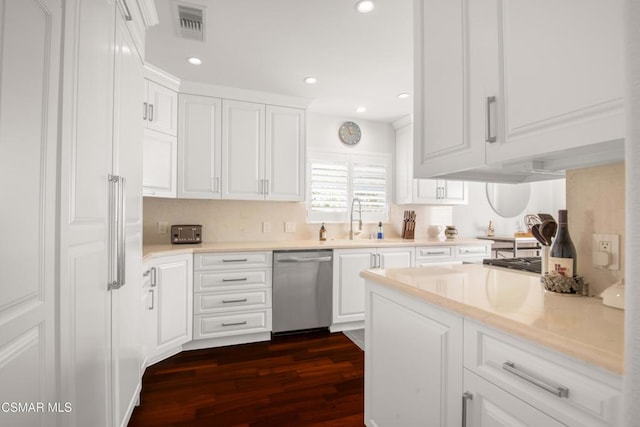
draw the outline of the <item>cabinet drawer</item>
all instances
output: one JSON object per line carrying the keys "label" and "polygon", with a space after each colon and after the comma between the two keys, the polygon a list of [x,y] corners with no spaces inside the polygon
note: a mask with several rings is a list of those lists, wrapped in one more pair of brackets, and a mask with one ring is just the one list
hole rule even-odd
{"label": "cabinet drawer", "polygon": [[261,287],[271,287],[272,275],[271,269],[261,269],[259,270],[245,270],[223,271],[196,271],[194,274],[194,291],[199,292],[216,290],[252,288]]}
{"label": "cabinet drawer", "polygon": [[491,245],[475,245],[471,246],[455,246],[455,256],[459,258],[468,258],[489,257],[490,255]]}
{"label": "cabinet drawer", "polygon": [[195,254],[194,261],[194,270],[211,270],[247,268],[255,268],[264,267],[271,268],[272,264],[272,252],[267,251],[263,252],[242,252],[220,253],[202,253]]}
{"label": "cabinet drawer", "polygon": [[536,345],[525,342],[506,334],[488,328],[466,319],[464,331],[465,337],[465,367],[535,407],[565,423],[572,425],[618,425],[618,419],[621,406],[621,393],[622,381],[621,377]]}
{"label": "cabinet drawer", "polygon": [[421,261],[425,261],[436,260],[444,258],[452,258],[454,255],[453,247],[449,246],[434,246],[432,247],[416,247],[416,262]]}
{"label": "cabinet drawer", "polygon": [[223,314],[218,314],[198,315],[194,316],[194,326],[193,339],[203,339],[264,332],[269,332],[272,328],[272,320],[271,309],[227,313]]}
{"label": "cabinet drawer", "polygon": [[236,292],[212,293],[196,293],[194,296],[194,314],[201,314],[232,311],[252,309],[263,309],[271,307],[271,289],[263,289],[254,291]]}

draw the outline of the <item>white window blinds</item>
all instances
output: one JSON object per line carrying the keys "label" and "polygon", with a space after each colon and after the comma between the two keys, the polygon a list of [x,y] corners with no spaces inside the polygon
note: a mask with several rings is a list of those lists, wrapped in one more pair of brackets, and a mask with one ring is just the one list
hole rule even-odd
{"label": "white window blinds", "polygon": [[319,152],[309,152],[308,157],[308,186],[307,214],[309,222],[347,222],[349,218],[351,205],[354,198],[358,198],[362,205],[362,216],[364,221],[371,222],[386,221],[388,217],[388,212],[390,161],[390,155],[355,155]]}

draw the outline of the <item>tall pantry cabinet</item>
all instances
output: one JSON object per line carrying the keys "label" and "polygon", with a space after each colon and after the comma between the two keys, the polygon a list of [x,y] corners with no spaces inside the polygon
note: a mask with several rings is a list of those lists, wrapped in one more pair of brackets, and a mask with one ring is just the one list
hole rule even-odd
{"label": "tall pantry cabinet", "polygon": [[[0,221],[3,225],[3,238],[0,244],[0,403],[9,402],[56,402],[56,382],[59,376],[56,370],[56,229],[58,217],[56,204],[57,188],[58,111],[63,4],[61,0],[22,1],[0,0],[0,193],[2,197]],[[55,416],[39,412],[1,412],[0,424],[8,426],[54,425]]]}
{"label": "tall pantry cabinet", "polygon": [[132,0],[76,0],[65,2],[60,157],[60,269],[59,400],[70,403],[72,410],[60,415],[62,426],[121,426],[127,423],[140,391],[138,302],[141,290],[142,206],[141,199],[142,125],[138,117],[143,96],[141,84],[143,78],[142,45],[136,45],[133,40],[144,41],[143,4]]}

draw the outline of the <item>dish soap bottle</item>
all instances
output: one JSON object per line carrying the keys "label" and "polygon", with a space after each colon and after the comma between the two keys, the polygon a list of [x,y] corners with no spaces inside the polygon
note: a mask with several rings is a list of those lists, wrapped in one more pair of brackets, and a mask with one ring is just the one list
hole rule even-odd
{"label": "dish soap bottle", "polygon": [[378,227],[377,238],[379,239],[383,239],[384,237],[382,222],[379,222]]}
{"label": "dish soap bottle", "polygon": [[322,241],[326,241],[327,234],[326,229],[324,224],[323,222],[319,231],[319,240]]}
{"label": "dish soap bottle", "polygon": [[493,227],[492,221],[489,221],[489,223],[487,229],[487,236],[489,237],[493,237],[495,234],[494,225]]}

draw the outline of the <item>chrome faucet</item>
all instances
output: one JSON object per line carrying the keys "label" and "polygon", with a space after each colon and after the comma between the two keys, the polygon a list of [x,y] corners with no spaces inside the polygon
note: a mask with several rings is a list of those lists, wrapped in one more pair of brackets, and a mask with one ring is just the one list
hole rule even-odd
{"label": "chrome faucet", "polygon": [[[354,198],[352,202],[350,220],[350,226],[349,239],[353,241],[354,234],[357,235],[358,234],[362,231],[363,227],[362,218],[362,206],[360,201],[358,198]],[[353,228],[353,217],[354,205],[357,200],[359,207],[359,225],[358,232],[354,233]]]}

